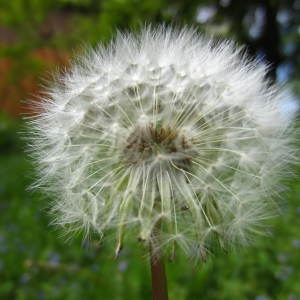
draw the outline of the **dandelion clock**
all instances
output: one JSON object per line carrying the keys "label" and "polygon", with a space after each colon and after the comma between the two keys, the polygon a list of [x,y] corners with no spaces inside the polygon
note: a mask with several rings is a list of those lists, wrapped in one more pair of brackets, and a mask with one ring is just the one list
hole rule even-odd
{"label": "dandelion clock", "polygon": [[226,249],[238,244],[247,245],[256,234],[264,232],[264,221],[275,213],[274,197],[279,191],[279,179],[294,155],[291,118],[286,116],[281,109],[286,95],[282,88],[272,85],[265,79],[267,67],[247,58],[240,48],[230,42],[221,42],[199,35],[196,31],[186,28],[182,30],[162,27],[155,29],[149,27],[136,34],[120,34],[106,47],[101,45],[84,56],[66,73],[58,77],[38,104],[39,114],[30,120],[31,140],[31,152],[39,172],[39,177],[35,184],[52,195],[51,209],[56,223],[63,226],[70,233],[81,230],[88,235],[90,231],[97,232],[101,239],[107,231],[113,232],[115,239],[115,256],[119,254],[125,236],[133,235],[138,243],[149,245],[154,299],[167,299],[163,261],[164,257],[174,259],[177,249],[191,256],[204,260],[208,252],[216,246]]}

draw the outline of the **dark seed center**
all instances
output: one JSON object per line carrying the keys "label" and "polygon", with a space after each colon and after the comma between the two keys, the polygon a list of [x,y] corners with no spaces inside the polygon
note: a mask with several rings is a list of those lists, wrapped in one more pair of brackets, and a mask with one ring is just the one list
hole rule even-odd
{"label": "dark seed center", "polygon": [[137,127],[128,138],[126,146],[124,149],[124,155],[125,161],[132,164],[160,157],[166,157],[166,160],[172,160],[178,167],[185,168],[190,165],[191,153],[191,144],[184,135],[178,133],[178,131],[174,130],[168,126],[164,127],[160,126],[153,126],[152,124],[144,127]]}

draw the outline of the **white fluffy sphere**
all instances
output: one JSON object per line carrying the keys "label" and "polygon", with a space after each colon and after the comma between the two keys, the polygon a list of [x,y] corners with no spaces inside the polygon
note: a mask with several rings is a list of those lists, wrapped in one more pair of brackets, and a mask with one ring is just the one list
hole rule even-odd
{"label": "white fluffy sphere", "polygon": [[223,247],[238,243],[247,243],[252,234],[263,231],[263,220],[273,214],[272,196],[278,191],[278,180],[293,154],[291,127],[291,120],[281,110],[284,94],[277,86],[269,86],[265,79],[266,67],[248,59],[232,42],[214,42],[189,29],[177,30],[166,28],[153,29],[147,28],[139,34],[119,34],[108,47],[100,46],[80,60],[69,72],[58,78],[48,91],[47,98],[40,102],[41,113],[31,120],[32,152],[40,172],[40,177],[36,184],[51,192],[53,199],[52,210],[55,214],[55,221],[72,231],[80,229],[97,231],[100,235],[107,229],[116,228],[117,253],[122,244],[124,234],[135,234],[141,240],[151,241],[154,227],[160,225],[159,247],[173,255],[176,244],[189,253],[203,253],[217,241]]}

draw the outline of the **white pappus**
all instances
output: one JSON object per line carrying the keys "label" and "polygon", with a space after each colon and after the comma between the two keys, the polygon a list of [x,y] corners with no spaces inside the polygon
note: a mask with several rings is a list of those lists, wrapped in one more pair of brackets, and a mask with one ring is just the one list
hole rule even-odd
{"label": "white pappus", "polygon": [[108,47],[101,46],[85,55],[66,73],[58,77],[39,104],[40,114],[30,120],[31,152],[39,171],[39,179],[36,184],[52,194],[53,200],[51,207],[55,217],[55,223],[62,225],[70,231],[82,230],[99,232],[100,236],[108,229],[114,228],[116,233],[116,254],[120,250],[124,235],[133,234],[142,241],[151,241],[153,229],[159,224],[160,231],[158,247],[173,257],[176,244],[189,254],[198,253],[203,256],[217,241],[223,249],[235,244],[248,244],[253,234],[264,232],[264,220],[274,214],[273,196],[278,192],[279,180],[294,154],[292,121],[280,109],[285,94],[280,87],[270,85],[265,79],[266,67],[249,58],[233,42],[216,42],[187,27],[181,30],[163,27],[156,29],[147,27],[138,34],[118,34]]}

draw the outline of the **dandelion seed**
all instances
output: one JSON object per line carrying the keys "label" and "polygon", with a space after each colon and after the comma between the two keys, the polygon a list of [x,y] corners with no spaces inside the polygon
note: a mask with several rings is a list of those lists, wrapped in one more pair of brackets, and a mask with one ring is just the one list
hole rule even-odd
{"label": "dandelion seed", "polygon": [[[224,249],[236,244],[248,244],[254,234],[264,233],[264,220],[274,214],[273,196],[278,192],[279,180],[286,165],[293,157],[292,118],[287,118],[280,108],[285,94],[278,86],[269,86],[265,79],[266,67],[248,59],[237,46],[229,42],[215,42],[189,29],[178,30],[165,28],[153,29],[147,28],[137,35],[119,33],[109,47],[100,46],[86,56],[48,90],[48,97],[39,103],[41,114],[31,120],[32,150],[41,176],[36,184],[55,195],[52,207],[56,222],[71,231],[81,230],[98,232],[101,236],[109,229],[114,228],[116,233],[117,254],[122,246],[125,233],[131,234],[133,227],[139,240],[151,243],[173,258],[177,246],[190,255],[196,254],[203,259],[216,242]],[[157,241],[153,242],[153,232],[159,223],[160,229]]]}

